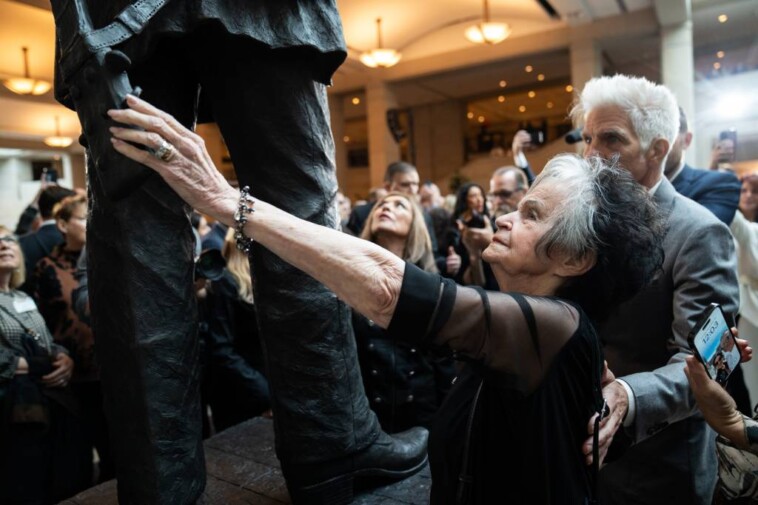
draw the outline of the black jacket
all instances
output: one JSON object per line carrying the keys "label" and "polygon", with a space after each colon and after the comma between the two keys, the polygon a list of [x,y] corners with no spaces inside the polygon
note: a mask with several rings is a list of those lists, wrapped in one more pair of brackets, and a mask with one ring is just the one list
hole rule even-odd
{"label": "black jacket", "polygon": [[206,363],[205,372],[205,389],[213,414],[215,427],[219,431],[262,413],[270,408],[268,381],[262,372],[264,366],[256,319],[255,306],[239,298],[236,283],[226,270],[222,278],[212,282],[204,303],[205,324],[200,327],[204,338]]}
{"label": "black jacket", "polygon": [[364,386],[371,408],[375,412],[384,431],[390,433],[403,431],[414,426],[430,427],[433,418],[450,388],[455,372],[452,358],[434,355],[429,351],[412,346],[403,339],[389,338],[386,331],[353,310],[353,323]]}

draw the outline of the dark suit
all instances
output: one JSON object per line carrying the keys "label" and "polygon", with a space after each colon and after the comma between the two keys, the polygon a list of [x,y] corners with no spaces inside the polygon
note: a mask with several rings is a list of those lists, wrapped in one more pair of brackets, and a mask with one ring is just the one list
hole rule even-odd
{"label": "dark suit", "polygon": [[711,302],[720,303],[728,316],[736,313],[739,299],[734,244],[728,228],[703,207],[678,194],[665,178],[653,197],[666,219],[667,231],[662,244],[665,254],[662,270],[650,285],[629,301],[623,304],[599,327],[609,368],[630,386],[636,403],[634,422],[629,428],[621,428],[615,439],[629,438],[632,445],[618,459],[607,464],[600,473],[600,501],[603,505],[636,503],[655,504],[710,504],[716,480],[715,436],[699,414],[683,370],[685,357],[691,354],[686,337]]}
{"label": "dark suit", "polygon": [[42,226],[35,232],[30,233],[21,237],[19,241],[25,260],[25,266],[28,278],[33,271],[38,261],[50,254],[55,246],[61,244],[64,240],[62,235],[54,223],[50,223]]}
{"label": "dark suit", "polygon": [[698,169],[689,166],[685,164],[681,171],[674,179],[672,183],[677,192],[707,208],[720,220],[729,226],[731,223],[739,203],[741,184],[735,175],[731,173]]}

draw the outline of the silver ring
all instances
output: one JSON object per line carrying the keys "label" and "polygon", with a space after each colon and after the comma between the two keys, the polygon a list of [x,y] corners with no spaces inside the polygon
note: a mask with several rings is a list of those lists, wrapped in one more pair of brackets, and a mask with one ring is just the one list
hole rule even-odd
{"label": "silver ring", "polygon": [[154,156],[165,162],[169,162],[173,157],[175,153],[175,147],[163,138],[160,145],[154,152]]}

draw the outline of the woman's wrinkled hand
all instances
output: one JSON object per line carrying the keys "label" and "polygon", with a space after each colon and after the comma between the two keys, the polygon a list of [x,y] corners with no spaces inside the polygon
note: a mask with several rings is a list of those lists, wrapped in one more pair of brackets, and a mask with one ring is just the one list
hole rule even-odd
{"label": "woman's wrinkled hand", "polygon": [[126,101],[128,109],[110,109],[107,114],[116,122],[137,128],[110,127],[112,145],[119,153],[156,171],[185,202],[201,213],[205,213],[228,225],[232,225],[239,195],[228,183],[212,162],[202,138],[185,127],[169,114],[136,97],[128,95]]}
{"label": "woman's wrinkled hand", "polygon": [[72,359],[64,352],[60,352],[53,358],[53,371],[40,379],[40,382],[47,387],[65,387],[69,382],[73,373],[74,363]]}

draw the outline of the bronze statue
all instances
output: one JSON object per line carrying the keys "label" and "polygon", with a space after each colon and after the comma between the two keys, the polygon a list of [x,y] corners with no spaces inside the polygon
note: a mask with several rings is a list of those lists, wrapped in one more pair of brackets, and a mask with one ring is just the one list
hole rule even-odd
{"label": "bronze statue", "polygon": [[[107,412],[113,441],[120,503],[148,504],[191,503],[203,492],[205,480],[200,421],[192,236],[185,203],[158,177],[115,152],[110,145],[108,109],[121,107],[127,93],[139,94],[188,126],[194,126],[200,109],[217,122],[230,151],[241,187],[250,184],[255,195],[309,221],[333,227],[338,223],[333,204],[337,189],[325,86],[347,55],[335,0],[112,0],[51,0],[56,21],[56,99],[77,111],[84,130],[81,141],[88,149],[89,187],[92,198],[88,239],[91,304]],[[272,396],[277,452],[294,503],[348,503],[352,498],[353,477],[367,473],[404,478],[421,468],[425,461],[426,432],[418,429],[393,438],[382,433],[363,393],[348,308],[320,284],[257,245],[251,254],[258,314]]]}

